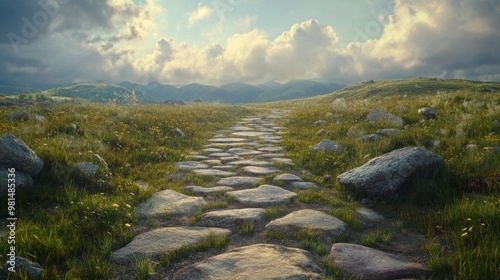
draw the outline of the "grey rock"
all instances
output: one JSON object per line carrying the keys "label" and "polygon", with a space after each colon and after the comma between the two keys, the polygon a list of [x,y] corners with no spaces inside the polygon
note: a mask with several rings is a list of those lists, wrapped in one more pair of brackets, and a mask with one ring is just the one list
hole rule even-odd
{"label": "grey rock", "polygon": [[274,181],[276,182],[280,182],[286,184],[290,184],[294,182],[304,181],[303,180],[303,179],[296,175],[288,173],[283,173],[285,174],[281,174],[274,177]]}
{"label": "grey rock", "polygon": [[353,169],[338,176],[337,179],[344,187],[376,197],[390,196],[406,189],[417,176],[427,176],[432,174],[439,168],[444,165],[443,158],[421,147],[408,147],[396,150],[373,159],[361,166]]}
{"label": "grey rock", "polygon": [[210,177],[219,177],[234,176],[236,173],[228,171],[217,169],[213,168],[215,169],[197,169],[193,170],[194,173],[198,175]]}
{"label": "grey rock", "polygon": [[271,158],[272,162],[276,164],[280,164],[293,166],[294,164],[292,160],[292,159],[287,158],[283,158],[277,157],[279,158]]}
{"label": "grey rock", "polygon": [[374,205],[372,201],[370,201],[372,200],[368,198],[364,198],[362,199],[361,200],[361,204],[365,205],[367,207],[374,207]]}
{"label": "grey rock", "polygon": [[313,145],[312,150],[316,152],[323,151],[329,153],[339,154],[342,153],[343,149],[342,146],[341,146],[333,141],[328,139],[324,139],[326,140],[323,140],[314,146]]}
{"label": "grey rock", "polygon": [[[42,279],[42,277],[44,269],[38,264],[27,259],[22,257],[16,256],[13,263],[15,264],[15,273],[17,273],[21,271],[26,271],[28,274],[30,278],[28,279]],[[4,265],[3,266],[4,271],[7,273],[8,277],[13,275],[10,274],[8,268],[12,267],[12,263],[10,261],[6,261]]]}
{"label": "grey rock", "polygon": [[250,137],[254,137],[266,135],[270,134],[269,132],[265,132],[249,131],[242,131],[240,132],[233,132],[232,134],[237,136]]}
{"label": "grey rock", "polygon": [[372,222],[377,222],[381,221],[385,219],[382,215],[378,213],[373,210],[366,208],[358,208],[356,211],[361,217],[364,220]]}
{"label": "grey rock", "polygon": [[232,234],[230,230],[217,228],[195,227],[167,227],[165,228],[159,228],[138,235],[128,244],[124,247],[116,251],[111,254],[111,260],[116,263],[129,263],[139,258],[149,256],[155,258],[157,258],[186,246],[196,245],[206,239],[212,234],[219,236]]}
{"label": "grey rock", "polygon": [[29,116],[26,112],[22,111],[18,111],[14,112],[5,118],[8,120],[11,121],[27,121],[29,120]]}
{"label": "grey rock", "polygon": [[213,279],[226,280],[253,280],[272,279],[295,280],[304,279],[317,280],[322,279],[322,272],[309,252],[301,249],[285,247],[280,245],[264,244],[253,245],[237,248],[216,256],[211,257],[201,262],[191,265],[180,270],[174,274],[173,280]]}
{"label": "grey rock", "polygon": [[224,143],[242,142],[248,140],[244,138],[230,138],[222,137],[220,138],[214,138],[207,140],[211,142]]}
{"label": "grey rock", "polygon": [[385,124],[390,125],[396,127],[401,127],[404,125],[404,121],[402,118],[392,114],[383,111],[375,108],[370,111],[370,112],[367,118],[368,123],[377,125],[381,124]]}
{"label": "grey rock", "polygon": [[172,130],[171,133],[172,135],[180,137],[186,137],[186,135],[180,128],[176,128]]}
{"label": "grey rock", "polygon": [[190,170],[201,169],[205,169],[209,167],[208,165],[197,161],[182,161],[184,162],[179,162],[175,163],[175,165],[176,169],[183,170]]}
{"label": "grey rock", "polygon": [[248,160],[240,160],[232,162],[229,162],[226,164],[231,165],[237,165],[254,166],[269,166],[273,164],[271,162],[259,160],[250,159]]}
{"label": "grey rock", "polygon": [[279,172],[281,171],[280,169],[272,167],[250,166],[245,166],[244,168],[243,166],[243,171],[248,174],[253,175],[266,175]]}
{"label": "grey rock", "polygon": [[326,135],[330,133],[330,130],[326,129],[322,129],[320,130],[315,134],[318,136],[322,136]]}
{"label": "grey rock", "polygon": [[248,189],[244,190],[227,192],[226,195],[227,195],[239,202],[246,205],[257,206],[263,206],[272,205],[289,202],[293,200],[297,197],[297,194],[279,187],[270,185],[262,185],[255,189]]}
{"label": "grey rock", "polygon": [[278,146],[270,146],[268,147],[258,148],[259,151],[266,152],[282,152],[283,150],[283,148]]}
{"label": "grey rock", "polygon": [[35,176],[41,171],[43,167],[43,163],[42,159],[37,156],[34,151],[30,148],[21,140],[17,138],[11,134],[6,134],[0,137],[0,164],[10,168],[11,167],[28,174],[31,176]]}
{"label": "grey rock", "polygon": [[208,187],[194,186],[186,186],[185,189],[191,191],[196,194],[207,194],[225,192],[234,190],[233,189],[233,188],[225,186],[220,186],[212,187],[206,188]]}
{"label": "grey rock", "polygon": [[203,206],[207,205],[207,202],[202,198],[198,197],[194,197],[182,194],[172,190],[164,190],[154,194],[151,198],[141,204],[138,208],[137,213],[148,216],[162,215],[166,214],[171,215],[190,215],[195,213]]}
{"label": "grey rock", "polygon": [[337,243],[332,246],[329,258],[341,272],[345,274],[349,277],[359,278],[369,280],[387,280],[409,278],[415,278],[420,279],[424,276],[429,274],[429,269],[421,264],[405,261],[393,255],[371,248],[355,244]]}
{"label": "grey rock", "polygon": [[220,179],[216,184],[219,185],[224,186],[228,186],[236,188],[249,188],[258,185],[261,181],[262,183],[263,179],[259,177],[236,176],[235,176],[233,177],[229,177]]}
{"label": "grey rock", "polygon": [[389,137],[394,136],[400,133],[402,131],[399,129],[393,128],[389,128],[387,129],[381,129],[377,130],[377,134],[382,135],[380,136],[385,136]]}
{"label": "grey rock", "polygon": [[436,109],[435,108],[431,108],[423,107],[425,108],[420,108],[417,113],[423,116],[427,119],[436,119],[437,117]]}
{"label": "grey rock", "polygon": [[15,176],[15,188],[16,190],[27,189],[31,188],[35,185],[31,176],[20,171],[16,171],[15,173],[10,173],[7,168],[1,167],[0,168],[0,194],[7,190],[7,188],[9,184],[8,177],[9,179],[9,174],[14,174]]}
{"label": "grey rock", "polygon": [[207,164],[211,166],[218,166],[222,164],[222,161],[217,159],[210,159],[208,160],[202,160],[202,163]]}
{"label": "grey rock", "polygon": [[201,221],[208,226],[227,227],[238,225],[245,223],[256,222],[260,221],[265,209],[261,208],[247,208],[243,209],[237,209],[214,211],[205,213],[202,217]]}
{"label": "grey rock", "polygon": [[314,183],[310,182],[295,182],[291,183],[291,185],[292,188],[301,189],[311,189],[318,188],[318,185]]}
{"label": "grey rock", "polygon": [[323,126],[328,124],[327,121],[323,120],[319,120],[315,122],[314,125],[315,126]]}
{"label": "grey rock", "polygon": [[377,134],[369,134],[367,135],[361,136],[361,137],[357,139],[364,142],[375,142],[380,140],[380,136]]}
{"label": "grey rock", "polygon": [[330,236],[338,236],[346,232],[347,226],[344,222],[323,212],[310,209],[303,209],[291,213],[281,218],[272,221],[265,226],[266,230],[278,230],[288,232],[295,232],[302,229],[310,229],[316,232]]}
{"label": "grey rock", "polygon": [[43,116],[36,114],[34,114],[33,117],[34,120],[40,123],[47,123],[47,119]]}
{"label": "grey rock", "polygon": [[79,175],[83,176],[83,177],[91,179],[95,179],[97,177],[99,170],[99,166],[91,162],[85,161],[86,162],[81,162],[77,164],[74,166]]}
{"label": "grey rock", "polygon": [[242,148],[232,148],[228,150],[228,152],[239,156],[256,155],[262,154],[263,153],[259,151]]}

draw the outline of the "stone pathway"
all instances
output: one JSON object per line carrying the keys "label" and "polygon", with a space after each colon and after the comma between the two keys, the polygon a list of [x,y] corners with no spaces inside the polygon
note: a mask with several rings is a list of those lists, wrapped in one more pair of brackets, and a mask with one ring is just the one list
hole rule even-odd
{"label": "stone pathway", "polygon": [[[335,243],[328,258],[346,275],[365,279],[395,279],[407,277],[418,277],[429,272],[423,265],[403,260],[398,256],[359,245],[336,243],[338,237],[345,239],[351,233],[355,236],[360,234],[351,230],[345,222],[325,212],[325,208],[297,202],[297,193],[311,189],[322,189],[320,185],[304,180],[294,168],[292,160],[286,157],[286,151],[279,145],[285,129],[274,122],[286,116],[286,112],[268,112],[242,119],[231,127],[218,131],[201,151],[192,153],[187,160],[175,164],[178,173],[202,178],[185,186],[185,195],[170,189],[159,192],[139,206],[137,213],[145,219],[169,219],[161,226],[148,226],[150,230],[137,235],[131,242],[111,255],[111,259],[118,265],[132,267],[135,259],[142,257],[160,257],[186,246],[193,246],[212,236],[227,235],[230,241],[227,250],[214,250],[185,258],[169,269],[161,271],[160,279],[322,279],[325,270],[323,260],[311,252],[288,245],[278,244],[266,244],[269,238],[264,237],[266,231],[277,231],[289,235],[306,229],[323,236],[330,246]],[[383,224],[386,218],[371,209],[360,208],[355,211],[366,224]],[[285,206],[289,211],[270,221],[263,218],[266,211]],[[227,201],[227,207],[207,207],[209,202],[217,199]],[[245,224],[253,227],[247,236],[240,232]],[[358,261],[363,263],[363,268],[359,268]],[[160,225],[160,222],[152,222],[153,225]]]}

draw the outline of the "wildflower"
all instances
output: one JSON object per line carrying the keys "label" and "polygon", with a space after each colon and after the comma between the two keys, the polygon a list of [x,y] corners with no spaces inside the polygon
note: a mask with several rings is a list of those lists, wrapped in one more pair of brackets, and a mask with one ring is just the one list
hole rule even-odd
{"label": "wildflower", "polygon": [[131,208],[131,205],[127,204],[124,205],[128,208]]}
{"label": "wildflower", "polygon": [[125,223],[125,227],[131,227],[131,224],[127,223]]}
{"label": "wildflower", "polygon": [[119,206],[118,204],[114,203],[112,206],[116,208],[120,207]]}

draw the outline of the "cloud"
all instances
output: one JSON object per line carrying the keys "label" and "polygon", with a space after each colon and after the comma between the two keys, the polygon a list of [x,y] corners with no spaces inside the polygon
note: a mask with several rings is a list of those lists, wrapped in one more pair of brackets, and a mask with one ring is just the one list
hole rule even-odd
{"label": "cloud", "polygon": [[[225,43],[212,43],[206,46],[189,45],[169,37],[156,37],[154,17],[162,11],[154,0],[138,5],[130,0],[86,1],[66,0],[43,0],[52,5],[53,14],[45,25],[40,25],[35,36],[19,43],[19,52],[14,55],[8,38],[4,35],[0,41],[0,83],[58,84],[78,81],[103,79],[117,82],[125,80],[142,83],[146,77],[152,77],[160,82],[180,85],[194,82],[210,84],[221,84],[238,81],[253,83],[313,78],[346,83],[372,79],[387,79],[428,76],[500,81],[500,59],[496,46],[500,46],[500,2],[493,0],[480,0],[472,2],[464,0],[414,1],[395,0],[393,15],[385,15],[380,27],[380,36],[361,42],[351,42],[347,46],[340,43],[341,39],[333,27],[312,19],[295,24],[275,38],[270,38],[264,30],[252,27],[254,19],[249,17],[240,21],[242,25],[239,32],[228,36]],[[23,17],[32,23],[38,11],[44,11],[36,1],[24,1],[4,0],[13,5],[0,13],[0,29],[4,34],[13,33],[23,36]],[[191,24],[208,19],[214,12],[199,3],[197,10],[189,14]]]}
{"label": "cloud", "polygon": [[213,14],[214,10],[210,7],[204,6],[200,3],[199,3],[197,8],[198,9],[190,13],[188,13],[188,22],[189,26],[193,25],[197,22],[207,19]]}

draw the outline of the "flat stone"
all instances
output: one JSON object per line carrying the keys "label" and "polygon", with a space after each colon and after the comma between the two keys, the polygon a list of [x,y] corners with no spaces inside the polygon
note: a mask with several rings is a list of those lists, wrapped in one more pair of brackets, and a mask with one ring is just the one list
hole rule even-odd
{"label": "flat stone", "polygon": [[278,230],[288,232],[297,231],[303,229],[308,229],[328,235],[337,236],[343,233],[347,230],[347,225],[342,221],[323,212],[310,209],[303,209],[291,213],[281,218],[272,221],[266,225],[266,230]]}
{"label": "flat stone", "polygon": [[211,160],[203,160],[202,163],[207,164],[212,166],[216,165],[220,165],[222,164],[221,160],[213,159],[209,159]]}
{"label": "flat stone", "polygon": [[232,234],[230,230],[218,228],[196,227],[167,227],[165,228],[159,228],[138,235],[128,244],[124,247],[116,251],[111,254],[111,260],[116,263],[126,263],[134,261],[136,259],[148,256],[155,258],[163,256],[167,253],[177,250],[184,246],[196,245],[206,239],[212,234],[219,236]]}
{"label": "flat stone", "polygon": [[219,159],[222,163],[226,164],[227,162],[241,160],[242,158],[242,157],[234,155],[232,156],[224,157],[220,157]]}
{"label": "flat stone", "polygon": [[265,153],[267,154],[262,154],[257,157],[261,158],[280,158],[285,157],[285,154],[281,153]]}
{"label": "flat stone", "polygon": [[207,202],[202,198],[198,197],[194,197],[182,194],[172,190],[164,190],[154,194],[151,198],[141,204],[138,208],[138,213],[149,216],[168,214],[173,215],[188,215],[196,213],[201,207],[207,205]]}
{"label": "flat stone", "polygon": [[263,135],[258,137],[262,140],[281,140],[282,138],[282,136],[272,135]]}
{"label": "flat stone", "polygon": [[243,167],[243,171],[248,174],[253,175],[265,175],[279,172],[282,170],[273,167],[269,167],[251,166],[245,166],[247,167]]}
{"label": "flat stone", "polygon": [[226,227],[252,222],[256,222],[261,220],[262,215],[266,210],[262,208],[247,208],[245,209],[237,209],[214,211],[205,213],[201,218],[202,222],[208,226]]}
{"label": "flat stone", "polygon": [[284,203],[289,202],[296,198],[297,194],[279,187],[270,185],[262,185],[255,189],[248,189],[244,190],[227,192],[226,194],[237,201],[246,205],[262,206],[269,205]]}
{"label": "flat stone", "polygon": [[225,186],[220,186],[205,188],[207,187],[195,186],[187,186],[184,188],[195,193],[196,194],[207,194],[225,192],[234,190],[233,188]]}
{"label": "flat stone", "polygon": [[237,166],[229,165],[219,165],[217,166],[213,166],[212,168],[220,170],[226,170],[226,171],[230,170],[234,170],[236,167]]}
{"label": "flat stone", "polygon": [[232,148],[228,150],[228,152],[233,154],[241,156],[252,155],[258,155],[263,153],[259,151],[242,148]]}
{"label": "flat stone", "polygon": [[228,280],[239,279],[244,280],[281,279],[304,279],[317,280],[322,279],[322,272],[309,252],[296,248],[291,248],[279,245],[267,244],[258,244],[254,245],[237,248],[216,256],[211,257],[201,262],[191,265],[180,270],[174,274],[173,280],[213,279],[224,280]]}
{"label": "flat stone", "polygon": [[232,134],[237,136],[250,137],[254,137],[258,136],[267,135],[270,133],[266,132],[261,132],[253,131],[250,131],[246,132],[233,132]]}
{"label": "flat stone", "polygon": [[225,138],[213,138],[208,140],[208,141],[213,142],[223,143],[234,142],[243,142],[247,140],[248,139],[242,138],[227,138],[223,137]]}
{"label": "flat stone", "polygon": [[271,158],[272,162],[273,162],[277,164],[281,164],[293,166],[294,164],[292,160],[288,158]]}
{"label": "flat stone", "polygon": [[429,274],[429,269],[422,264],[405,261],[395,256],[379,250],[355,244],[341,243],[337,243],[332,246],[329,258],[341,272],[345,274],[349,277],[360,278],[368,280],[376,280],[412,278],[421,279]]}
{"label": "flat stone", "polygon": [[272,146],[270,147],[266,147],[260,148],[257,150],[264,152],[279,152],[283,151],[283,148],[278,146]]}
{"label": "flat stone", "polygon": [[257,177],[236,176],[232,177],[229,177],[220,179],[216,184],[218,185],[234,187],[235,188],[249,188],[258,185],[264,179]]}
{"label": "flat stone", "polygon": [[367,134],[369,135],[364,135],[358,138],[359,141],[368,142],[375,142],[380,140],[380,136],[377,134]]}
{"label": "flat stone", "polygon": [[176,169],[181,170],[191,170],[208,168],[209,167],[207,164],[199,162],[200,161],[182,161],[184,162],[179,162],[175,163],[175,165]]}
{"label": "flat stone", "polygon": [[249,127],[245,126],[237,126],[229,128],[230,130],[235,131],[254,131],[254,128]]}
{"label": "flat stone", "polygon": [[303,181],[303,179],[296,175],[288,173],[283,173],[285,174],[281,174],[274,177],[274,181],[276,182],[280,182],[285,184],[289,184],[293,182]]}
{"label": "flat stone", "polygon": [[220,152],[216,153],[212,153],[207,156],[211,157],[228,157],[233,156],[233,154],[225,152]]}
{"label": "flat stone", "polygon": [[203,152],[208,153],[224,152],[223,151],[225,150],[218,148],[207,148],[203,149]]}
{"label": "flat stone", "polygon": [[232,147],[251,146],[253,145],[252,143],[242,142],[231,142],[229,143],[214,143],[210,144],[210,147],[221,147],[225,148]]}
{"label": "flat stone", "polygon": [[377,130],[377,134],[378,134],[382,136],[386,136],[388,137],[396,135],[402,131],[399,129],[393,128],[389,128],[387,129],[381,129]]}
{"label": "flat stone", "polygon": [[272,165],[272,163],[267,161],[257,160],[251,159],[249,160],[242,160],[226,163],[229,165],[237,165],[254,166],[268,166]]}
{"label": "flat stone", "polygon": [[292,188],[303,189],[309,189],[318,188],[317,184],[310,182],[292,182],[291,185]]}
{"label": "flat stone", "polygon": [[382,215],[378,213],[373,210],[366,208],[358,208],[356,211],[361,217],[364,221],[365,220],[372,222],[376,222],[381,221],[385,219]]}
{"label": "flat stone", "polygon": [[197,169],[192,171],[197,175],[208,176],[224,177],[229,176],[234,176],[236,173],[228,171],[226,171],[218,169]]}

